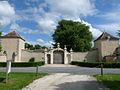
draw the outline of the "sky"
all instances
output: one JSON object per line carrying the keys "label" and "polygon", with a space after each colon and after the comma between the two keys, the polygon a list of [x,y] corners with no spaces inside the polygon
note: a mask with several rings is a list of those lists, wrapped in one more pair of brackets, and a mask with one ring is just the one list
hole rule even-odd
{"label": "sky", "polygon": [[50,47],[52,43],[54,43],[52,39],[52,35],[54,32],[59,21],[63,19],[78,21],[85,24],[90,27],[90,31],[92,32],[94,39],[98,37],[102,32],[109,32],[107,33],[114,35],[112,36],[117,36],[117,30],[120,30],[120,0],[0,0],[0,31],[2,31],[4,35],[11,31],[16,30],[26,41],[27,42],[33,44],[39,44],[45,46],[43,45]]}

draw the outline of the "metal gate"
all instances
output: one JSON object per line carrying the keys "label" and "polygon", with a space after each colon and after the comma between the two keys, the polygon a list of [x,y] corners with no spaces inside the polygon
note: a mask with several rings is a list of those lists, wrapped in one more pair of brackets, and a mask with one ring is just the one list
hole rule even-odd
{"label": "metal gate", "polygon": [[47,54],[47,63],[50,64],[50,54]]}
{"label": "metal gate", "polygon": [[59,50],[57,50],[53,52],[53,64],[64,64],[64,52]]}

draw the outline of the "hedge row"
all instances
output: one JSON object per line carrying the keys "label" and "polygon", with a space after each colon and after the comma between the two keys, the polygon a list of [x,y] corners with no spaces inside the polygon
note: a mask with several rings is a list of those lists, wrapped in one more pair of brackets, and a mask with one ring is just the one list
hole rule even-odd
{"label": "hedge row", "polygon": [[[12,62],[11,65],[13,67],[32,67],[41,66],[45,64],[45,62],[43,61],[39,61],[41,62]],[[0,62],[0,67],[6,67],[6,62]]]}
{"label": "hedge row", "polygon": [[97,68],[101,67],[101,64],[103,64],[103,67],[106,68],[120,68],[120,62],[82,62],[76,61],[72,61],[71,64],[74,65],[85,67],[97,67]]}

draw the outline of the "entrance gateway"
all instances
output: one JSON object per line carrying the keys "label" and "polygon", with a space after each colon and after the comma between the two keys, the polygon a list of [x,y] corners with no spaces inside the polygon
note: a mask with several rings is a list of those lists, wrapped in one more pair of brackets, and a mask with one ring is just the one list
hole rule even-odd
{"label": "entrance gateway", "polygon": [[45,49],[45,64],[69,64],[72,60],[72,50],[71,48],[70,52],[67,52],[66,44],[64,48],[65,49],[60,48],[59,42],[57,45],[57,48],[55,48]]}

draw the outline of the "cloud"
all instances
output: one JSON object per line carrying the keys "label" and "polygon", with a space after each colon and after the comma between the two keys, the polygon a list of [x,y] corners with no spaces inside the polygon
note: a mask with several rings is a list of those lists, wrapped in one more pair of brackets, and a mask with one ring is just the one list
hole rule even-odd
{"label": "cloud", "polygon": [[95,28],[89,23],[83,20],[81,21],[84,25],[85,23],[88,27],[89,25],[90,30],[92,33],[94,39],[95,39],[101,35],[102,33],[103,32],[99,30],[102,28],[99,29]]}
{"label": "cloud", "polygon": [[109,32],[109,33],[114,35],[115,37],[118,30],[120,30],[120,23],[109,23],[105,24],[97,25],[95,26],[103,31],[105,31]]}
{"label": "cloud", "polygon": [[120,16],[119,18],[120,12],[120,10],[115,11],[109,12],[102,16],[106,19],[112,21],[118,22],[119,21],[120,23]]}
{"label": "cloud", "polygon": [[13,21],[15,20],[15,15],[16,17],[15,12],[14,6],[13,8],[11,5],[7,2],[9,1],[0,1],[0,22],[1,26],[5,26],[9,24]]}
{"label": "cloud", "polygon": [[16,23],[12,23],[10,27],[10,30],[16,30],[25,34],[40,34],[39,30],[35,30],[25,27],[23,27],[19,25]]}
{"label": "cloud", "polygon": [[52,41],[46,41],[40,38],[40,39],[35,40],[37,41],[29,41],[27,42],[34,45],[38,44],[42,46],[52,47],[50,46],[55,43]]}
{"label": "cloud", "polygon": [[84,15],[82,16],[93,15],[94,14],[96,10],[94,4],[89,0],[46,0],[46,3],[49,5],[51,13],[52,12],[57,12],[63,14],[65,16],[72,16],[72,17],[76,16],[80,16]]}
{"label": "cloud", "polygon": [[109,22],[113,22],[118,23],[116,22],[120,23],[120,16],[119,18],[120,12],[120,6],[116,6],[115,8],[107,12],[105,12],[97,16],[103,19],[108,21]]}
{"label": "cloud", "polygon": [[[16,11],[18,12],[20,17],[22,18],[20,19],[30,20],[34,20],[38,25],[37,24],[37,29],[40,30],[41,33],[48,34],[48,35],[54,32],[55,29],[57,25],[58,21],[62,20],[60,19],[65,19],[78,20],[82,17],[90,16],[91,15],[95,15],[97,11],[97,9],[96,9],[94,4],[94,0],[44,0],[44,2],[39,4],[38,6],[34,7],[30,7],[24,10]],[[29,3],[29,0],[28,1]],[[36,0],[35,1],[36,3]]]}
{"label": "cloud", "polygon": [[52,41],[45,41],[42,39],[37,39],[36,42],[41,45],[44,46],[50,47],[54,42]]}
{"label": "cloud", "polygon": [[97,10],[95,8],[94,3],[89,0],[45,0],[44,6],[43,7],[39,7],[43,9],[44,8],[49,8],[47,12],[44,12],[42,16],[41,15],[41,19],[37,19],[36,21],[37,21],[39,26],[44,32],[49,33],[53,33],[56,26],[59,20],[64,19],[69,19],[74,20],[79,19],[79,18],[84,16],[93,15],[95,14]]}
{"label": "cloud", "polygon": [[109,2],[111,6],[110,9],[105,12],[103,11],[100,12],[100,14],[95,16],[95,17],[99,18],[102,22],[102,24],[99,24],[95,25],[95,27],[104,32],[104,31],[109,33],[115,36],[117,36],[118,29],[119,31],[120,29],[120,15],[119,17],[120,13],[120,3],[119,5],[120,1],[119,0],[117,1],[111,0],[111,2]]}

